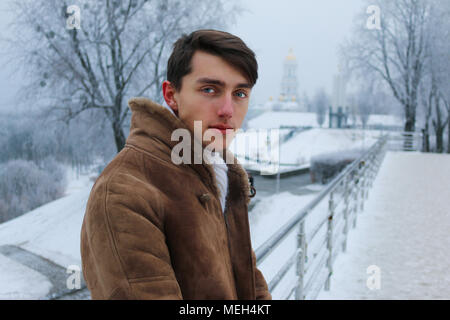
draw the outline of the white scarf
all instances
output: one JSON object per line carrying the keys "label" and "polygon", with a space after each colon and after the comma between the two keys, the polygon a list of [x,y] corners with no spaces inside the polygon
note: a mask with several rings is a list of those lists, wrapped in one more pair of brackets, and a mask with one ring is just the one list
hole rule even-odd
{"label": "white scarf", "polygon": [[[213,166],[215,173],[217,183],[220,193],[220,200],[222,207],[223,213],[225,210],[225,203],[226,197],[228,190],[228,178],[227,174],[228,168],[225,162],[219,153],[211,153],[205,152],[206,155],[211,155],[209,163]],[[167,109],[175,116],[177,116],[172,109],[164,102],[162,105]]]}
{"label": "white scarf", "polygon": [[204,154],[208,157],[209,162],[213,166],[215,173],[217,183],[220,193],[220,200],[222,207],[223,213],[225,210],[225,203],[226,197],[228,190],[228,179],[227,174],[228,168],[225,162],[222,157],[218,152],[212,153],[205,152]]}

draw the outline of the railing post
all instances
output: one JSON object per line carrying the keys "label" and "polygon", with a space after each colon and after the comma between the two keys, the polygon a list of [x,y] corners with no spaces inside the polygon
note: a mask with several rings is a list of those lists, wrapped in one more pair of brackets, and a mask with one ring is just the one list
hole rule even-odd
{"label": "railing post", "polygon": [[298,255],[297,262],[297,270],[296,268],[298,279],[298,284],[296,290],[295,296],[296,300],[305,300],[304,285],[304,277],[306,257],[306,245],[305,224],[305,220],[303,219],[300,224],[300,228],[299,228],[297,236],[297,247],[298,245],[297,254]]}
{"label": "railing post", "polygon": [[356,172],[354,178],[354,184],[353,197],[354,201],[353,220],[353,228],[356,228],[357,219],[358,211],[358,203],[359,199],[358,198],[359,194],[360,182],[360,173],[358,168],[357,167]]}
{"label": "railing post", "polygon": [[366,167],[366,184],[365,199],[369,198],[368,197],[368,191],[370,188],[372,173],[372,160],[373,162],[372,154],[369,154],[366,161],[367,166]]}
{"label": "railing post", "polygon": [[366,166],[366,170],[365,174],[366,178],[366,188],[364,192],[365,197],[364,200],[370,199],[369,198],[369,192],[371,185],[372,174],[370,169],[371,169],[373,160],[372,155],[369,155],[369,158],[367,158]]}
{"label": "railing post", "polygon": [[350,174],[345,177],[345,181],[344,202],[344,206],[345,204],[343,215],[344,213],[344,224],[345,222],[344,229],[344,240],[342,246],[342,251],[345,252],[347,247],[347,240],[349,225],[348,213],[349,209],[349,200],[350,196],[349,181]]}
{"label": "railing post", "polygon": [[328,276],[325,285],[325,290],[328,291],[330,290],[330,278],[332,274],[332,267],[333,245],[332,241],[333,235],[333,225],[334,205],[333,192],[330,193],[329,206],[328,228],[327,231],[327,246],[329,253],[328,260],[327,258]]}
{"label": "railing post", "polygon": [[278,194],[280,189],[280,170],[277,170],[276,183],[276,194]]}
{"label": "railing post", "polygon": [[364,209],[364,202],[366,198],[366,191],[367,169],[367,159],[365,159],[362,163],[360,171],[361,171],[361,180],[360,178],[361,185],[360,210],[361,213],[363,213]]}
{"label": "railing post", "polygon": [[375,153],[371,155],[370,155],[369,176],[369,189],[371,189],[372,188],[374,179],[376,175],[376,153]]}

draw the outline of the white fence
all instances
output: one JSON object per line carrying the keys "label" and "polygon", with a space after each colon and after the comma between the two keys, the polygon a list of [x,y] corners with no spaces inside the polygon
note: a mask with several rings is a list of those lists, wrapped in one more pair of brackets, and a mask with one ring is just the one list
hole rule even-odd
{"label": "white fence", "polygon": [[422,134],[417,132],[405,132],[401,131],[397,132],[395,131],[391,131],[387,133],[388,137],[387,144],[388,142],[387,149],[395,151],[422,151]]}

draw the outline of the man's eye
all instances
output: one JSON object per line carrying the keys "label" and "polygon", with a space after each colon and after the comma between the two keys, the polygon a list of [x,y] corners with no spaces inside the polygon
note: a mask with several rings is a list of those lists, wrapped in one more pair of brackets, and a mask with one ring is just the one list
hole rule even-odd
{"label": "man's eye", "polygon": [[236,95],[241,98],[243,98],[247,97],[247,94],[245,92],[241,91],[237,92],[236,91]]}
{"label": "man's eye", "polygon": [[214,93],[215,91],[213,88],[209,87],[207,88],[203,88],[202,91],[206,93]]}

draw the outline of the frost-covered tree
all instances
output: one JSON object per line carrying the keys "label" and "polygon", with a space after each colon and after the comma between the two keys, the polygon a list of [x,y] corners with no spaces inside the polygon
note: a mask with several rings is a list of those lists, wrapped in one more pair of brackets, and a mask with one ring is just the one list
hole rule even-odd
{"label": "frost-covered tree", "polygon": [[0,165],[0,223],[16,217],[46,203],[56,199],[62,196],[64,192],[66,184],[66,180],[64,168],[55,161],[51,156],[42,161],[38,166],[35,162],[20,159],[16,160],[11,160]]}
{"label": "frost-covered tree", "polygon": [[47,116],[30,116],[22,113],[13,115],[0,115],[0,128],[4,129],[0,139],[0,163],[15,159],[23,159],[39,163],[51,154],[59,162],[71,166],[79,171],[88,166],[96,160],[107,162],[117,153],[112,135],[108,133],[107,121],[98,114],[102,111],[92,109],[84,112],[67,124]]}
{"label": "frost-covered tree", "polygon": [[[447,125],[447,152],[450,153],[450,40],[450,2],[443,0],[434,0],[434,5],[432,13],[432,23],[430,23],[433,30],[433,36],[432,41],[429,47],[430,51],[430,62],[436,84],[435,109],[436,119],[432,124],[435,130],[437,147],[439,152],[444,152],[444,141],[443,136],[438,137],[438,132],[442,135]],[[440,122],[437,119],[438,112],[441,116]],[[438,140],[443,144],[438,147]]]}
{"label": "frost-covered tree", "polygon": [[313,108],[310,99],[307,94],[306,91],[303,91],[302,96],[302,104],[304,108],[302,111],[305,112],[310,112],[314,111],[312,110]]}
{"label": "frost-covered tree", "polygon": [[324,88],[321,88],[317,89],[313,98],[312,103],[314,110],[317,116],[317,121],[320,127],[322,127],[323,123],[325,122],[325,118],[329,107],[330,105],[330,100]]}
{"label": "frost-covered tree", "polygon": [[351,70],[362,80],[369,74],[374,73],[387,84],[395,97],[403,106],[405,120],[404,131],[415,131],[416,119],[416,111],[418,104],[418,88],[423,77],[424,67],[426,60],[426,47],[428,38],[426,27],[430,17],[431,2],[424,0],[366,0],[366,8],[379,8],[379,17],[375,15],[373,19],[379,19],[372,27],[368,27],[368,20],[372,18],[365,11],[357,17],[352,39],[342,46],[342,51],[347,60]]}
{"label": "frost-covered tree", "polygon": [[28,100],[48,107],[45,112],[58,112],[58,117],[67,122],[88,110],[99,109],[112,131],[117,151],[121,150],[125,143],[124,123],[129,122],[129,109],[126,103],[129,97],[145,95],[157,101],[161,100],[160,89],[166,70],[165,62],[173,42],[183,33],[188,33],[199,28],[224,28],[226,23],[237,12],[229,1],[219,0],[214,1],[204,0],[187,1],[173,0],[76,0],[72,1],[58,0],[21,0],[13,3],[16,16],[14,20],[15,30],[11,39],[12,51],[18,58],[15,62],[21,65],[29,80],[26,90]]}
{"label": "frost-covered tree", "polygon": [[[432,6],[430,10],[430,18],[426,28],[427,32],[427,40],[426,53],[427,59],[424,68],[424,78],[420,86],[420,97],[424,112],[423,138],[425,151],[431,151],[430,143],[429,139],[431,134],[430,130],[432,127],[435,138],[435,151],[440,153],[445,151],[444,140],[444,133],[448,125],[450,130],[450,109],[449,105],[450,89],[450,47],[449,43],[450,35],[450,4],[448,1],[436,0],[431,0]],[[449,148],[447,147],[449,153]]]}
{"label": "frost-covered tree", "polygon": [[375,108],[375,104],[373,84],[372,85],[361,87],[359,91],[355,95],[355,101],[357,108],[358,114],[362,124],[362,127],[365,129],[368,123],[369,118],[372,113],[374,113]]}

